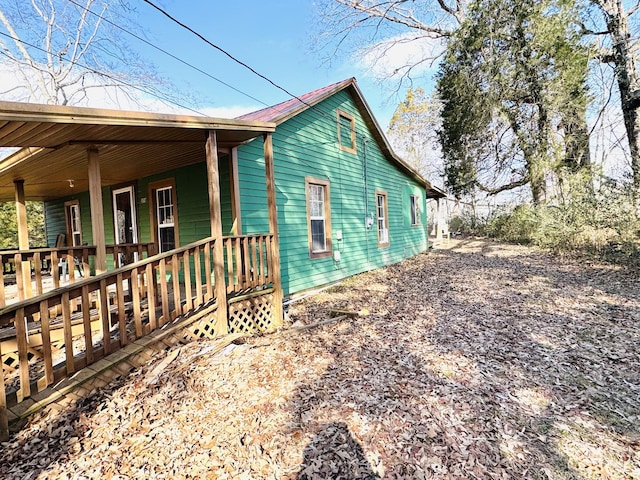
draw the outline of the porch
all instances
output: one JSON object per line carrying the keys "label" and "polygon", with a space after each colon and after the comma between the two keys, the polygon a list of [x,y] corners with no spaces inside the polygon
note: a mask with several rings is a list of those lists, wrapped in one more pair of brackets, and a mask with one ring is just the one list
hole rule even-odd
{"label": "porch", "polygon": [[[0,413],[0,439],[7,439],[10,409],[55,383],[144,337],[186,317],[198,318],[191,328],[191,335],[212,337],[234,332],[261,331],[279,326],[282,320],[282,300],[271,135],[276,126],[266,123],[49,106],[0,103],[0,145],[22,148],[0,162],[0,200],[15,199],[18,222],[19,249],[0,252]],[[165,242],[164,230],[152,235],[152,241],[143,243],[115,231],[115,244],[106,243],[103,187],[131,185],[139,179],[197,163],[205,165],[208,200],[208,235],[184,246]],[[235,146],[262,136],[269,232],[242,236],[235,220],[231,236],[223,236],[219,167],[219,154],[231,155]],[[49,201],[68,197],[70,187],[89,192],[91,245],[77,244],[74,238],[70,246],[29,249],[25,201],[29,199]],[[67,222],[69,237],[74,236],[74,227]],[[239,205],[233,205],[233,215],[238,216]]]}

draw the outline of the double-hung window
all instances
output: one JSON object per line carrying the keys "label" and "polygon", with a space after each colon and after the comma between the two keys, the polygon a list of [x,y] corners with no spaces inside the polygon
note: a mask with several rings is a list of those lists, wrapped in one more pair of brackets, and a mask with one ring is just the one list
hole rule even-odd
{"label": "double-hung window", "polygon": [[305,182],[306,186],[308,235],[309,239],[309,249],[311,258],[325,257],[331,255],[331,229],[330,214],[329,191],[329,181],[307,178]]}
{"label": "double-hung window", "polygon": [[389,246],[388,214],[387,197],[386,192],[380,191],[376,191],[376,202],[377,220],[378,242],[378,246]]}
{"label": "double-hung window", "polygon": [[67,233],[68,237],[67,244],[71,246],[80,246],[82,243],[81,220],[79,202],[76,200],[65,203],[65,209],[67,225]]}
{"label": "double-hung window", "polygon": [[420,225],[421,223],[420,197],[417,195],[410,195],[410,205],[411,225],[413,226]]}
{"label": "double-hung window", "polygon": [[159,188],[155,191],[156,195],[157,234],[158,238],[159,252],[165,252],[174,249],[176,245],[175,240],[175,224],[174,209],[173,190],[171,186]]}

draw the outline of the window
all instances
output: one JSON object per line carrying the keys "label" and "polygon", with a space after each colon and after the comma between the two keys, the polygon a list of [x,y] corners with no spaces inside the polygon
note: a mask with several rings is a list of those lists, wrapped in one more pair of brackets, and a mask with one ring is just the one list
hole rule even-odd
{"label": "window", "polygon": [[179,247],[177,224],[177,213],[175,193],[175,185],[173,180],[164,180],[166,181],[155,182],[149,185],[152,200],[151,211],[154,224],[153,223],[154,240],[157,245],[158,253],[165,252]]}
{"label": "window", "polygon": [[65,212],[67,227],[67,243],[71,246],[78,246],[82,245],[82,233],[81,228],[82,228],[80,215],[79,202],[76,200],[65,203]]}
{"label": "window", "polygon": [[420,197],[417,195],[410,195],[410,202],[411,224],[413,226],[420,225],[421,223]]}
{"label": "window", "polygon": [[317,258],[326,257],[331,255],[331,233],[329,191],[329,181],[308,178],[305,180],[307,205],[309,249],[311,258]]}
{"label": "window", "polygon": [[337,124],[338,134],[338,141],[340,149],[352,153],[356,153],[356,145],[355,122],[354,117],[338,109],[337,114],[338,126]]}
{"label": "window", "polygon": [[381,191],[377,191],[376,194],[377,218],[378,244],[380,246],[389,246],[388,218],[387,193]]}
{"label": "window", "polygon": [[175,235],[174,212],[174,208],[172,191],[172,187],[164,187],[156,190],[156,206],[157,210],[158,238],[159,252],[165,252],[175,248]]}

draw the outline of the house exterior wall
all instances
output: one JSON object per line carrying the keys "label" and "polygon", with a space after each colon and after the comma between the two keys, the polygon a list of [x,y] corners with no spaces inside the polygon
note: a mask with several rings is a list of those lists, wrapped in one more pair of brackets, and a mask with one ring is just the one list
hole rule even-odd
{"label": "house exterior wall", "polygon": [[[423,187],[385,158],[371,133],[366,126],[350,94],[345,89],[279,125],[273,135],[275,174],[282,280],[285,295],[336,281],[361,272],[394,263],[425,250],[427,246],[425,192]],[[238,148],[238,168],[243,234],[249,234],[267,231],[268,226],[262,143],[259,139]],[[305,180],[308,176],[330,182],[331,231],[332,249],[340,251],[340,261],[335,261],[333,256],[310,259]],[[356,153],[345,151],[338,146],[337,113],[338,109],[354,117],[356,126]],[[389,223],[389,246],[379,248],[376,224],[376,190],[387,194]],[[411,226],[410,198],[412,194],[418,197],[421,208],[419,225]],[[365,220],[368,215],[374,215],[371,228],[366,227]]]}
{"label": "house exterior wall", "polygon": [[[141,243],[152,242],[150,206],[153,200],[149,196],[149,183],[172,179],[175,183],[175,196],[177,208],[179,239],[180,245],[186,245],[210,235],[210,224],[206,164],[202,162],[140,179],[134,185],[137,214],[138,238]],[[78,199],[82,224],[83,243],[93,244],[92,234],[90,205],[88,192],[79,192],[77,194],[45,203],[45,220],[47,243],[50,247],[54,247],[58,233],[66,233],[66,223],[64,207],[65,202]],[[224,234],[229,235],[232,229],[233,217],[231,195],[229,156],[221,156],[219,163],[221,198],[221,210]],[[114,228],[112,198],[112,187],[103,187],[102,192],[105,223],[105,239],[107,244],[114,244]]]}

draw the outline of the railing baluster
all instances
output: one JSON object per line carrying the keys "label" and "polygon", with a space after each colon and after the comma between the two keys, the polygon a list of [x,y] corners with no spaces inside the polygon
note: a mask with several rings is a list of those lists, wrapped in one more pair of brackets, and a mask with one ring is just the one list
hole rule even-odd
{"label": "railing baluster", "polygon": [[267,267],[267,271],[265,275],[265,282],[269,283],[271,281],[272,273],[272,256],[271,251],[272,253],[271,242],[271,235],[267,235],[269,236],[266,236],[266,249]]}
{"label": "railing baluster", "polygon": [[93,343],[91,327],[90,306],[89,289],[88,285],[83,285],[81,292],[81,304],[85,342],[85,352],[87,364],[91,364],[94,360]]}
{"label": "railing baluster", "polygon": [[102,340],[104,356],[108,355],[111,351],[110,322],[110,314],[109,301],[107,289],[106,280],[102,279],[99,284],[99,317],[101,321],[103,338]]}
{"label": "railing baluster", "polygon": [[44,361],[44,374],[46,385],[52,384],[54,380],[53,367],[52,350],[50,336],[50,321],[48,300],[42,300],[40,303],[40,317],[41,327],[42,349]]}
{"label": "railing baluster", "polygon": [[166,269],[166,262],[165,258],[161,258],[159,262],[159,269],[161,298],[162,312],[162,316],[159,322],[160,325],[164,325],[170,320],[169,315],[168,292],[168,283],[166,277],[167,270]]}
{"label": "railing baluster", "polygon": [[18,292],[18,296],[19,300],[25,300],[25,288],[24,281],[22,273],[22,260],[21,262],[22,256],[19,254],[15,254],[14,258],[16,275],[16,283]]}
{"label": "railing baluster", "polygon": [[[211,250],[213,243],[208,241],[204,246],[205,277],[206,285],[206,290],[205,303],[209,301],[213,298],[212,273],[211,264]],[[213,248],[216,248],[215,244]],[[217,248],[222,248],[218,246]]]}
{"label": "railing baluster", "polygon": [[264,256],[264,250],[265,236],[260,236],[258,246],[259,244],[259,280],[261,285],[265,285],[265,276],[266,264]]}
{"label": "railing baluster", "polygon": [[237,292],[243,289],[244,279],[242,264],[241,243],[241,238],[237,237],[235,239],[235,254],[236,274],[237,282],[235,287],[234,292]]}
{"label": "railing baluster", "polygon": [[35,273],[36,290],[36,294],[39,295],[43,293],[42,276],[42,265],[40,253],[36,252],[33,257],[33,261]]}
{"label": "railing baluster", "polygon": [[222,241],[226,249],[227,273],[227,293],[233,292],[235,283],[233,267],[234,263],[233,250],[233,242],[231,238],[226,238]]}
{"label": "railing baluster", "polygon": [[183,254],[183,273],[185,288],[185,298],[186,302],[185,305],[185,311],[189,311],[193,308],[192,295],[191,277],[190,268],[190,250],[186,250]]}
{"label": "railing baluster", "polygon": [[70,298],[69,292],[66,291],[62,293],[60,302],[62,310],[64,335],[65,355],[66,360],[65,365],[67,376],[74,374],[75,370],[72,329],[71,321]]}
{"label": "railing baluster", "polygon": [[5,294],[4,271],[5,268],[4,257],[0,256],[0,308],[5,307],[6,305]]}
{"label": "railing baluster", "polygon": [[116,283],[117,315],[118,319],[120,342],[120,346],[125,346],[128,342],[126,326],[125,300],[124,293],[124,279],[122,273],[118,273],[116,277]]}
{"label": "railing baluster", "polygon": [[173,284],[174,310],[172,320],[176,318],[182,314],[181,303],[180,284],[179,280],[180,264],[180,260],[177,254],[173,254],[171,261],[171,272]]}
{"label": "railing baluster", "polygon": [[139,276],[137,267],[131,270],[130,282],[131,296],[133,307],[134,320],[135,324],[136,339],[142,337],[143,333],[142,323],[141,308],[141,301],[139,283]]}
{"label": "railing baluster", "polygon": [[251,285],[250,263],[249,240],[247,236],[242,239],[242,247],[243,267],[244,281],[243,290],[248,289]]}
{"label": "railing baluster", "polygon": [[51,270],[53,278],[53,284],[55,289],[60,288],[60,278],[59,265],[58,252],[54,249],[51,254]]}
{"label": "railing baluster", "polygon": [[89,248],[83,248],[82,251],[82,268],[84,277],[87,278],[90,276],[89,252]]}
{"label": "railing baluster", "polygon": [[196,246],[194,252],[194,264],[196,288],[195,304],[194,307],[198,307],[203,304],[202,297],[202,274],[201,267],[200,250],[200,246]]}
{"label": "railing baluster", "polygon": [[259,271],[256,259],[256,254],[257,246],[256,237],[252,236],[250,241],[251,261],[250,277],[251,281],[251,287],[254,288],[258,286],[258,273]]}
{"label": "railing baluster", "polygon": [[[9,430],[8,421],[7,406],[5,386],[4,373],[4,369],[0,364],[0,441],[5,441],[9,440]],[[0,343],[0,360],[2,357],[1,341]],[[2,269],[4,269],[4,265],[2,265]]]}
{"label": "railing baluster", "polygon": [[16,331],[16,337],[18,349],[19,369],[20,388],[18,392],[18,402],[31,395],[29,373],[28,350],[28,333],[25,315],[24,308],[20,308],[16,310],[14,318],[14,323]]}
{"label": "railing baluster", "polygon": [[154,287],[155,281],[153,277],[155,273],[152,262],[146,265],[145,274],[147,286],[147,301],[148,311],[149,325],[150,331],[154,331],[157,327],[156,316],[156,304],[157,300],[155,294]]}

